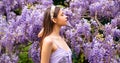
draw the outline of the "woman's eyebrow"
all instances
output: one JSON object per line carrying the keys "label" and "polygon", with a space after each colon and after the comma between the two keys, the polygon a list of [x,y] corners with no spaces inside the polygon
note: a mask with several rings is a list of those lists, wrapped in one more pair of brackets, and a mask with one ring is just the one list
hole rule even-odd
{"label": "woman's eyebrow", "polygon": [[63,13],[64,12],[60,13],[63,14]]}
{"label": "woman's eyebrow", "polygon": [[61,14],[64,14],[62,11]]}

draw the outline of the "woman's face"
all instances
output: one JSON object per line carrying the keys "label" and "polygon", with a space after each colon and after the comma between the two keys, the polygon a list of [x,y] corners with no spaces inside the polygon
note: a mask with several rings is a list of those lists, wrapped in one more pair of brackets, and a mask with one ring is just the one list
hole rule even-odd
{"label": "woman's face", "polygon": [[56,19],[56,24],[60,26],[64,26],[67,25],[67,17],[63,12],[61,8]]}

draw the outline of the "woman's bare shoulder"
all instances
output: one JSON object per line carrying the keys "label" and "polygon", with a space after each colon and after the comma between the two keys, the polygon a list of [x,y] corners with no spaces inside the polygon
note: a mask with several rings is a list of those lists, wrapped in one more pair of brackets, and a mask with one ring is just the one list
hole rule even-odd
{"label": "woman's bare shoulder", "polygon": [[43,41],[43,45],[44,44],[51,46],[53,43],[52,38],[50,36],[46,36]]}

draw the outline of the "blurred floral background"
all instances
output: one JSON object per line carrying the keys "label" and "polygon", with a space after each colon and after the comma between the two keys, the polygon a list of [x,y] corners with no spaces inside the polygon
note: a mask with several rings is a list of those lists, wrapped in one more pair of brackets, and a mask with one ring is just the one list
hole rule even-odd
{"label": "blurred floral background", "polygon": [[37,37],[37,35],[41,29],[42,27],[42,23],[44,11],[46,10],[46,8],[53,4],[62,8],[64,8],[64,12],[68,17],[68,25],[64,27],[62,27],[61,32],[61,36],[66,39],[65,40],[68,44],[71,49],[73,54],[72,57],[73,63],[120,63],[120,0],[0,0],[0,63],[39,63],[40,61],[40,50],[39,46],[40,38]]}

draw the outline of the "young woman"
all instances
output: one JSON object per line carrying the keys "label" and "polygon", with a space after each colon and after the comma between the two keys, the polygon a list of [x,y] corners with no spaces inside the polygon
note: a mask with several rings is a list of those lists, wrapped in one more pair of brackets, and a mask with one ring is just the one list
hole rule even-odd
{"label": "young woman", "polygon": [[61,8],[60,7],[52,6],[46,9],[48,10],[45,11],[43,23],[43,28],[39,34],[37,35],[42,38],[40,44],[41,52],[40,50],[41,54],[40,52],[41,56],[41,60],[40,58],[41,63],[72,63],[72,61],[71,57],[72,53],[70,49],[66,43],[60,35],[59,33],[60,31],[61,26],[63,26],[67,25],[67,16],[65,16]]}

